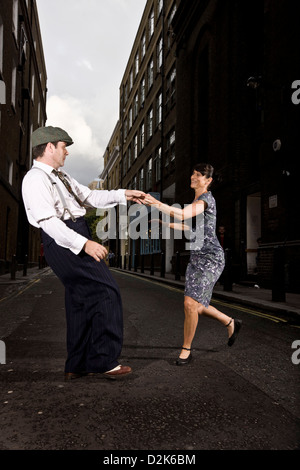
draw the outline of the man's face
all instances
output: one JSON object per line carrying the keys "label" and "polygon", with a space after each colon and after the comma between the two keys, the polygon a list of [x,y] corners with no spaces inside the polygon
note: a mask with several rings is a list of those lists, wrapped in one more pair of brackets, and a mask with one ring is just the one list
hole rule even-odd
{"label": "man's face", "polygon": [[69,155],[68,150],[67,152],[67,147],[65,142],[58,142],[56,149],[54,145],[53,146],[53,164],[54,168],[58,169],[59,167],[63,167],[66,159],[67,155]]}

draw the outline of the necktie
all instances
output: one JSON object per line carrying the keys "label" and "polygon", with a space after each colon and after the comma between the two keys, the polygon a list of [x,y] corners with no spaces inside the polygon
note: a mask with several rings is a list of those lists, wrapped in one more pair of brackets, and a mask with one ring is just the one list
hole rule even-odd
{"label": "necktie", "polygon": [[63,173],[57,170],[53,169],[52,171],[62,182],[68,191],[75,199],[81,207],[84,207],[84,204],[73,191],[71,187],[71,186],[67,180],[63,175]]}

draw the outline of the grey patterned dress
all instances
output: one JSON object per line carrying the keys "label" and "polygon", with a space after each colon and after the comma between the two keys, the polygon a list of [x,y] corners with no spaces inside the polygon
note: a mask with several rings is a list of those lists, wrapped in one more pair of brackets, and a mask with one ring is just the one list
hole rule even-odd
{"label": "grey patterned dress", "polygon": [[207,203],[207,207],[202,215],[194,218],[192,230],[202,242],[201,244],[197,243],[191,251],[189,263],[186,271],[185,296],[189,296],[206,307],[208,307],[210,303],[214,286],[221,274],[225,265],[224,252],[220,244],[216,235],[216,205],[215,200],[210,191],[208,191],[200,196],[197,200],[202,200]]}

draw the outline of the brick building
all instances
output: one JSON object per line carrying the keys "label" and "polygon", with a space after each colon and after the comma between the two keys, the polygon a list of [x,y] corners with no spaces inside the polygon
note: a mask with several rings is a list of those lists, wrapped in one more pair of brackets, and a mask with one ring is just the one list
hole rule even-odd
{"label": "brick building", "polygon": [[12,257],[16,254],[18,262],[23,263],[24,255],[28,255],[28,261],[36,262],[40,253],[40,243],[39,232],[29,226],[23,206],[21,194],[21,185],[24,175],[32,165],[31,145],[31,132],[46,123],[46,86],[47,78],[37,9],[35,0],[6,0],[0,3],[0,159],[0,262],[1,272],[5,272],[9,267]]}
{"label": "brick building", "polygon": [[[148,0],[137,33],[120,88],[120,148],[121,164],[120,187],[132,187],[154,192],[167,203],[187,204],[194,198],[189,186],[191,170],[195,163],[206,161],[215,166],[216,172],[212,190],[217,202],[218,226],[225,226],[227,246],[231,248],[234,282],[252,281],[266,287],[277,285],[291,291],[299,291],[300,281],[299,269],[300,255],[299,219],[296,201],[297,130],[300,120],[298,57],[297,45],[300,39],[296,13],[297,1],[271,0],[255,0],[241,4],[240,0]],[[183,241],[172,240],[163,245],[164,240],[150,242],[128,243],[128,253],[156,253],[157,263],[162,250],[166,255],[166,268],[171,269],[170,257],[180,250],[183,276],[189,253],[185,251]]]}
{"label": "brick building", "polygon": [[233,254],[234,281],[255,280],[262,286],[271,287],[275,283],[291,291],[299,291],[300,285],[299,266],[300,256],[299,218],[296,203],[297,128],[300,122],[300,106],[292,101],[293,86],[299,77],[297,45],[300,39],[299,29],[295,15],[296,1],[286,2],[282,0],[256,0],[246,3],[233,0],[212,1],[198,1],[180,2],[173,24],[177,48],[177,96],[176,155],[176,193],[178,202],[182,203],[190,198],[187,183],[191,167],[197,161],[209,161],[217,169],[217,176],[212,189],[217,201],[218,215],[218,224],[225,226]]}

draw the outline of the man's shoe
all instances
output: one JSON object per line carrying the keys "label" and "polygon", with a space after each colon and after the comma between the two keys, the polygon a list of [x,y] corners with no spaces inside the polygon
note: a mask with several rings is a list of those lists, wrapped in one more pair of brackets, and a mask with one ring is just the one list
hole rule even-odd
{"label": "man's shoe", "polygon": [[132,371],[131,367],[119,365],[115,368],[111,370],[104,373],[103,375],[108,378],[118,378],[122,377],[131,373]]}
{"label": "man's shoe", "polygon": [[80,378],[84,375],[86,374],[80,373],[65,373],[65,381],[73,380],[76,379]]}

